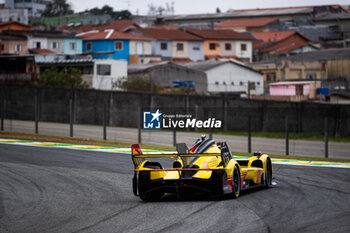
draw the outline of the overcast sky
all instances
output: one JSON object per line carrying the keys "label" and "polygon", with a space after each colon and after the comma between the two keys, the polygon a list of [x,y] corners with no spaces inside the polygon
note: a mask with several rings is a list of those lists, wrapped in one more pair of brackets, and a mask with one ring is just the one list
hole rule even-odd
{"label": "overcast sky", "polygon": [[222,12],[226,12],[229,9],[248,9],[255,8],[278,7],[300,6],[311,5],[322,5],[331,4],[350,5],[350,0],[103,0],[99,1],[93,0],[67,0],[73,7],[73,9],[77,12],[96,7],[100,7],[106,4],[112,6],[116,10],[128,9],[135,15],[138,9],[139,14],[147,14],[148,10],[148,5],[152,3],[157,6],[161,5],[165,7],[166,3],[174,2],[175,14],[207,13],[214,13],[218,6]]}
{"label": "overcast sky", "polygon": [[[152,4],[156,6],[161,6],[165,7],[167,2],[168,3],[174,2],[175,14],[207,13],[215,13],[217,6],[222,12],[226,12],[229,9],[249,9],[256,8],[279,7],[283,7],[313,5],[326,5],[331,4],[350,5],[350,0],[99,0],[68,0],[66,1],[72,5],[75,12],[79,12],[96,7],[100,7],[107,4],[113,7],[117,11],[127,9],[134,14],[138,13],[141,14],[147,14],[148,10],[148,5]],[[4,0],[0,0],[0,4],[6,1]]]}

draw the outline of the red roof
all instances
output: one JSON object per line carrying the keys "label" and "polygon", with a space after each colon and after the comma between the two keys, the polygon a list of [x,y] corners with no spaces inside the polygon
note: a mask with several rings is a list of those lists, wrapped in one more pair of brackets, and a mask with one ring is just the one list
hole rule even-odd
{"label": "red roof", "polygon": [[180,28],[179,26],[169,25],[160,25],[152,27],[154,29],[162,29],[171,30],[175,30]]}
{"label": "red roof", "polygon": [[164,29],[146,28],[141,28],[136,30],[136,31],[142,33],[143,35],[151,37],[155,39],[168,40],[177,40],[194,41],[198,41],[202,40],[202,39],[196,36],[181,30],[174,30]]}
{"label": "red roof", "polygon": [[216,59],[214,60],[225,59],[232,59],[240,61],[242,60],[238,57],[236,56],[229,56],[213,55],[206,55],[205,58],[205,60]]}
{"label": "red roof", "polygon": [[171,62],[172,63],[189,63],[194,61],[188,58],[173,58]]}
{"label": "red roof", "polygon": [[203,29],[199,29],[185,28],[187,29],[182,29],[192,34],[200,37],[204,39],[226,40],[253,40],[255,39],[242,33],[239,33],[232,30],[221,30]]}
{"label": "red roof", "polygon": [[93,40],[118,39],[140,40],[151,40],[151,38],[147,38],[147,37],[130,34],[117,31],[105,31],[101,32],[92,32],[84,34],[79,34],[77,35],[83,38],[83,40]]}
{"label": "red roof", "polygon": [[21,26],[21,27],[29,29],[30,28],[32,27],[30,26],[22,23],[16,22],[0,22],[0,27],[2,27],[16,24],[17,25]]}
{"label": "red roof", "polygon": [[138,27],[137,23],[136,25],[132,20],[114,20],[109,22],[109,25],[113,26],[114,28],[119,30],[122,31],[131,26],[136,26]]}
{"label": "red roof", "polygon": [[255,38],[259,40],[263,40],[265,42],[274,42],[282,40],[291,36],[297,33],[297,31],[293,30],[289,31],[285,31],[267,32],[253,32],[252,34]]}
{"label": "red roof", "polygon": [[132,21],[130,20],[112,20],[114,21],[110,21],[108,24],[104,25],[97,25],[89,24],[77,26],[69,26],[65,25],[59,28],[62,30],[77,31],[78,33],[92,31],[92,30],[103,31],[107,29],[112,29],[116,30],[123,31],[129,27],[131,26],[140,27]]}
{"label": "red roof", "polygon": [[41,54],[43,55],[54,54],[56,53],[52,51],[47,49],[29,49],[29,52],[33,54]]}
{"label": "red roof", "polygon": [[260,18],[258,19],[244,19],[228,20],[221,23],[215,26],[215,27],[219,28],[224,27],[238,27],[242,26],[243,27],[259,27],[267,25],[278,20],[277,18]]}
{"label": "red roof", "polygon": [[275,54],[281,54],[286,53],[309,44],[309,40],[300,34],[296,31],[280,31],[278,32],[260,32],[252,33],[256,38],[261,41],[253,43],[253,48],[261,48],[260,52],[264,53],[265,52],[269,52]]}

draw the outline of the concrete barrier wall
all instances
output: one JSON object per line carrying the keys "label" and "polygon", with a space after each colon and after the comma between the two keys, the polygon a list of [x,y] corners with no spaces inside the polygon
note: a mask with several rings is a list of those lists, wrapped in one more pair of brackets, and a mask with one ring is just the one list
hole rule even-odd
{"label": "concrete barrier wall", "polygon": [[251,116],[251,127],[252,131],[285,132],[285,116],[288,115],[290,132],[314,134],[324,134],[324,118],[328,117],[329,135],[350,136],[350,105],[339,105],[329,104],[284,102],[217,97],[156,94],[131,92],[84,90],[77,90],[47,87],[43,88],[15,85],[1,86],[0,115],[4,112],[7,119],[30,120],[35,120],[35,101],[36,95],[38,100],[38,115],[40,121],[69,123],[70,101],[72,101],[74,114],[74,123],[81,124],[103,124],[104,110],[106,115],[107,125],[113,126],[138,127],[138,107],[141,106],[143,111],[159,109],[162,113],[169,114],[178,113],[189,114],[199,119],[207,119],[209,114],[217,119],[224,120],[222,129],[244,131],[248,130],[248,116]]}

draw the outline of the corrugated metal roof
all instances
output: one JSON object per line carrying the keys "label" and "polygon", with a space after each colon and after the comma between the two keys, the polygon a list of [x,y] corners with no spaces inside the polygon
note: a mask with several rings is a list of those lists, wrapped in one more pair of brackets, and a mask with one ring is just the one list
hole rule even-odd
{"label": "corrugated metal roof", "polygon": [[[197,69],[193,69],[182,64],[175,64],[171,62],[161,62],[159,63],[138,64],[132,64],[128,65],[128,73],[133,74],[131,73],[136,73],[143,72],[163,66],[173,67],[180,68],[187,70],[191,70],[195,72],[200,72],[202,73],[203,71]],[[187,64],[189,63],[185,63],[183,64]]]}
{"label": "corrugated metal roof", "polygon": [[262,16],[260,17],[267,16],[275,16],[277,17],[281,15],[286,15],[305,14],[309,14],[313,12],[313,8],[286,8],[288,9],[284,9],[272,10],[272,9],[257,11],[246,11],[240,12],[224,13],[202,14],[196,14],[178,15],[159,17],[164,19],[164,21],[176,21],[196,19],[198,20],[203,19],[216,19],[229,18],[250,17],[257,16],[255,17]]}
{"label": "corrugated metal roof", "polygon": [[91,63],[95,61],[94,59],[68,59],[70,60],[65,60],[49,61],[42,61],[36,63],[43,64],[66,64],[83,63]]}
{"label": "corrugated metal roof", "polygon": [[261,74],[262,73],[249,67],[244,64],[237,61],[232,60],[226,61],[208,60],[206,61],[201,62],[187,63],[181,65],[198,70],[205,71],[209,70],[218,66],[229,63],[236,65],[254,72],[257,73]]}
{"label": "corrugated metal roof", "polygon": [[285,81],[281,82],[277,82],[268,84],[271,86],[286,85],[301,85],[306,84],[321,83],[321,81]]}
{"label": "corrugated metal roof", "polygon": [[259,27],[267,25],[278,20],[278,18],[260,18],[258,19],[238,19],[228,20],[216,25],[215,27],[217,28],[234,27]]}
{"label": "corrugated metal roof", "polygon": [[322,50],[310,52],[302,53],[285,58],[285,60],[298,61],[318,61],[333,60],[350,59],[350,48],[342,48],[338,49],[332,49]]}

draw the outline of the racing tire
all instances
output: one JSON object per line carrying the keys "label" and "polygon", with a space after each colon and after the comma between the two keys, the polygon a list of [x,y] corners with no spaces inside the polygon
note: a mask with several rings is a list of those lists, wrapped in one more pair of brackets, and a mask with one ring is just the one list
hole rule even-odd
{"label": "racing tire", "polygon": [[233,190],[232,196],[235,200],[236,197],[237,199],[240,194],[241,188],[241,180],[240,173],[238,167],[235,167],[232,174],[232,192]]}
{"label": "racing tire", "polygon": [[272,168],[271,161],[268,159],[266,162],[266,168],[264,172],[264,188],[269,188],[271,186],[272,182]]}
{"label": "racing tire", "polygon": [[[145,192],[144,194],[144,187],[141,187],[142,184],[147,182],[150,178],[150,173],[148,172],[139,172],[139,180],[138,178],[139,184],[139,196],[141,200],[146,201],[155,201],[160,199],[164,194],[163,192],[149,192],[151,193]],[[162,168],[159,166],[149,165],[147,166],[144,167],[155,169],[157,169]],[[140,191],[141,189],[141,193]]]}

